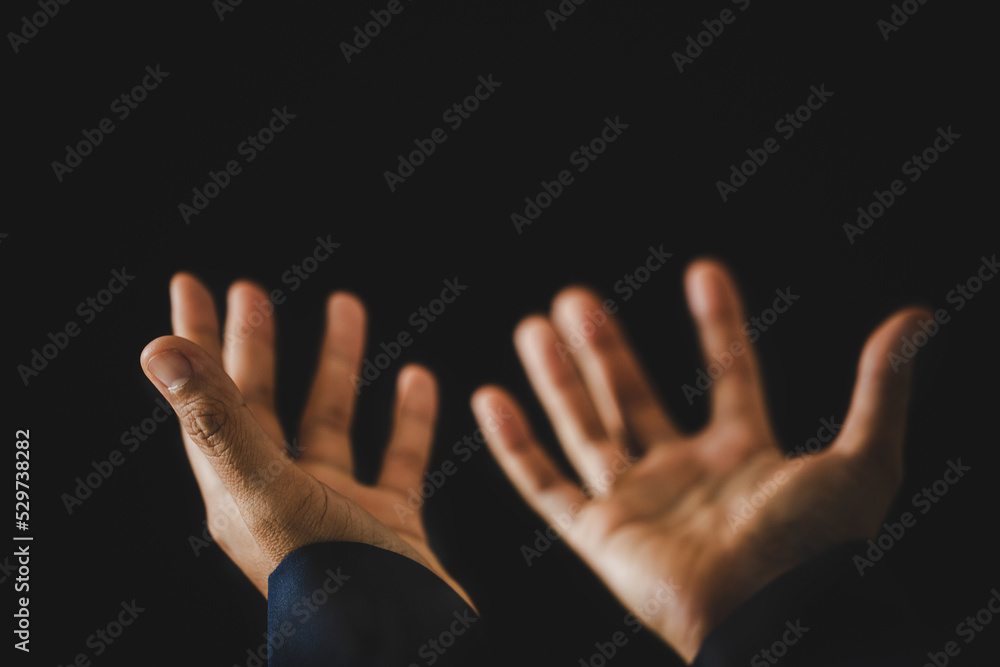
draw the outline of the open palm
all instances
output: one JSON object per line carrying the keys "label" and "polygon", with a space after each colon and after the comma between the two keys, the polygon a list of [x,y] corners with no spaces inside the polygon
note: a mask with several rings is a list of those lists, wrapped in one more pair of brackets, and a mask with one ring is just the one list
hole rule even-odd
{"label": "open palm", "polygon": [[327,541],[359,542],[398,552],[430,568],[468,601],[468,596],[444,569],[429,547],[420,514],[407,507],[407,491],[419,485],[430,454],[438,405],[435,377],[419,366],[406,366],[399,375],[393,426],[381,471],[374,487],[359,483],[353,476],[350,429],[356,396],[351,378],[361,367],[365,333],[365,312],[359,300],[345,293],[333,294],[327,306],[328,321],[319,364],[292,453],[288,452],[284,432],[275,411],[275,323],[267,293],[247,281],[236,282],[229,291],[225,335],[221,336],[212,295],[197,279],[181,272],[170,283],[174,336],[159,337],[144,349],[141,362],[148,376],[173,406],[182,424],[184,445],[204,499],[210,533],[259,590],[266,595],[268,574],[292,551],[308,544]]}
{"label": "open palm", "polygon": [[903,433],[911,373],[909,363],[894,373],[886,357],[924,312],[914,308],[894,314],[871,335],[862,354],[850,411],[831,447],[816,455],[786,458],[772,431],[755,356],[745,333],[741,301],[727,272],[715,262],[700,261],[691,266],[685,278],[689,305],[696,320],[706,363],[714,363],[710,423],[697,434],[681,434],[659,401],[614,320],[601,311],[602,300],[588,290],[568,288],[555,299],[550,317],[530,316],[518,326],[514,339],[526,372],[570,460],[584,482],[583,488],[568,479],[539,445],[515,400],[499,387],[484,387],[473,396],[473,409],[481,418],[498,409],[513,415],[497,430],[487,432],[490,448],[521,494],[561,535],[630,610],[688,660],[692,660],[706,634],[741,603],[785,571],[840,542],[874,536],[901,480]]}

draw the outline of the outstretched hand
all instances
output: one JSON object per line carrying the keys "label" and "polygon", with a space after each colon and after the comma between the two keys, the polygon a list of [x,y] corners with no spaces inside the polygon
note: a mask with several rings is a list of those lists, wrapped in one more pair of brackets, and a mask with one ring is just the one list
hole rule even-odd
{"label": "outstretched hand", "polygon": [[296,459],[288,453],[284,432],[275,411],[275,327],[272,315],[263,316],[259,307],[269,296],[253,283],[236,282],[229,291],[224,345],[213,299],[207,289],[193,276],[177,273],[170,286],[174,335],[154,339],[142,352],[141,364],[148,378],[171,404],[180,419],[184,444],[205,503],[210,533],[228,555],[266,597],[268,576],[291,551],[309,544],[328,541],[361,542],[399,553],[430,568],[469,602],[468,596],[443,568],[429,547],[419,511],[398,512],[410,488],[418,485],[429,459],[438,404],[434,375],[422,367],[409,365],[399,373],[392,431],[376,485],[362,485],[353,476],[350,430],[356,396],[351,380],[361,367],[365,334],[365,311],[359,300],[345,293],[334,294],[327,304],[327,326],[318,368],[299,429]]}
{"label": "outstretched hand", "polygon": [[[862,351],[849,413],[829,449],[806,457],[786,458],[775,437],[766,410],[765,397],[755,355],[742,328],[745,314],[731,276],[716,262],[698,261],[686,274],[686,292],[707,362],[728,354],[732,361],[711,386],[711,419],[699,433],[681,433],[661,403],[614,320],[609,315],[580,346],[578,334],[603,302],[590,291],[571,287],[556,297],[549,317],[531,316],[520,323],[514,337],[521,361],[571,463],[585,482],[584,489],[566,477],[535,438],[516,400],[498,387],[483,387],[473,397],[473,410],[483,424],[496,409],[513,415],[495,429],[485,429],[491,450],[521,494],[609,586],[623,604],[690,662],[707,634],[737,606],[784,572],[838,543],[875,536],[901,481],[904,425],[911,381],[912,363],[893,371],[887,357],[926,313],[918,309],[905,309],[888,318],[871,336]],[[750,497],[754,497],[755,514],[744,511]],[[770,491],[767,502],[759,503],[762,489]]]}

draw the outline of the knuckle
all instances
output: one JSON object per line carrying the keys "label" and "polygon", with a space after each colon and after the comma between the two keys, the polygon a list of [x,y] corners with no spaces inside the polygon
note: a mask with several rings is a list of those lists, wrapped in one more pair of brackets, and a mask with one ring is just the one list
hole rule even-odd
{"label": "knuckle", "polygon": [[604,356],[615,356],[626,351],[625,343],[620,334],[609,321],[606,319],[598,323],[592,324],[589,330],[591,335],[587,337],[596,354]]}
{"label": "knuckle", "polygon": [[324,406],[318,418],[330,428],[334,430],[346,430],[350,424],[352,411],[349,405],[343,401],[336,401]]}
{"label": "knuckle", "polygon": [[409,470],[423,470],[427,462],[427,458],[422,452],[412,448],[402,447],[394,447],[387,449],[384,460],[384,465],[397,467]]}
{"label": "knuckle", "polygon": [[185,430],[198,445],[213,455],[221,455],[227,447],[227,441],[234,426],[234,421],[231,407],[217,397],[210,397],[201,396],[184,404],[178,411],[178,417]]}
{"label": "knuckle", "polygon": [[725,369],[724,374],[731,379],[744,384],[751,384],[756,380],[757,373],[751,361],[744,355],[743,358],[738,358],[733,361],[729,368]]}
{"label": "knuckle", "polygon": [[275,398],[273,388],[270,386],[262,383],[250,386],[245,388],[240,389],[245,401],[249,404],[269,408],[273,407]]}
{"label": "knuckle", "polygon": [[758,431],[750,421],[746,419],[738,419],[731,421],[720,429],[722,436],[729,444],[732,449],[742,451],[748,451],[756,449],[760,443],[761,439]]}

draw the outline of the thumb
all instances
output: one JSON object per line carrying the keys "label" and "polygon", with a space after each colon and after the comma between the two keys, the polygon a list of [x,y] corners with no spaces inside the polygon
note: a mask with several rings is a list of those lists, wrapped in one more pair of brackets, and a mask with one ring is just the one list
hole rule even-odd
{"label": "thumb", "polygon": [[925,338],[916,336],[922,329],[920,325],[933,320],[933,316],[924,309],[910,308],[892,315],[868,338],[860,359],[855,386],[849,410],[835,448],[845,454],[869,459],[894,481],[901,482],[904,436],[907,409],[911,392],[915,351],[927,342]]}
{"label": "thumb", "polygon": [[252,415],[236,385],[216,360],[194,343],[178,336],[164,336],[152,341],[142,352],[140,363],[147,376],[173,408],[184,432],[204,455],[239,508],[248,527],[266,554],[280,560],[297,542],[295,526],[302,525],[302,517],[293,516],[300,510],[307,516],[310,504],[324,502],[323,493],[317,493],[318,482],[295,466],[282,450],[280,444],[272,441]]}

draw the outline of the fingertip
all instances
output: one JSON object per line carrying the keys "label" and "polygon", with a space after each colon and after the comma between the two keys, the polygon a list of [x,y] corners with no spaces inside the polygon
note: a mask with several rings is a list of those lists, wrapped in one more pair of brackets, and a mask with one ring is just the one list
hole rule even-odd
{"label": "fingertip", "polygon": [[573,316],[585,311],[588,307],[600,302],[600,297],[593,290],[581,285],[571,285],[560,290],[552,300],[551,311],[554,318]]}
{"label": "fingertip", "polygon": [[218,364],[207,351],[193,341],[177,335],[164,335],[153,340],[144,348],[140,356],[140,361],[143,368],[147,368],[149,360],[156,355],[171,349],[176,350],[190,361],[196,370]]}
{"label": "fingertip", "polygon": [[432,371],[422,364],[416,363],[407,363],[401,370],[399,374],[399,381],[400,385],[411,385],[415,384],[425,386],[432,386],[436,385],[436,380]]}
{"label": "fingertip", "polygon": [[186,335],[190,327],[205,326],[206,322],[215,322],[216,312],[214,297],[207,287],[195,276],[186,272],[178,272],[172,277],[169,287],[169,292],[171,304],[171,317],[175,332],[184,329]]}
{"label": "fingertip", "polygon": [[475,391],[470,400],[472,409],[478,423],[486,435],[487,443],[494,447],[503,446],[509,449],[517,449],[520,444],[530,437],[530,432],[522,412],[516,400],[504,389],[496,385],[484,385]]}
{"label": "fingertip", "polygon": [[193,290],[208,293],[206,286],[197,276],[190,272],[184,271],[178,271],[170,278],[169,287],[171,294],[178,292],[184,292]]}
{"label": "fingertip", "polygon": [[181,352],[175,349],[169,349],[151,356],[147,363],[147,372],[154,377],[170,391],[174,392],[188,382],[193,374],[192,364]]}
{"label": "fingertip", "polygon": [[929,308],[922,306],[909,306],[898,311],[888,318],[890,323],[898,325],[902,330],[902,335],[906,335],[914,333],[920,328],[920,324],[934,319],[934,314]]}
{"label": "fingertip", "polygon": [[859,361],[856,381],[850,407],[843,427],[840,449],[844,452],[877,460],[886,474],[896,475],[901,468],[903,439],[912,384],[913,360],[920,348],[926,344],[932,334],[925,331],[926,339],[916,337],[926,326],[929,331],[937,331],[928,325],[934,318],[927,308],[916,306],[903,309],[889,316],[871,335],[866,342]]}
{"label": "fingertip", "polygon": [[184,270],[176,271],[171,278],[171,284],[182,282],[192,282],[201,284],[201,280],[192,272]]}
{"label": "fingertip", "polygon": [[435,376],[429,369],[419,364],[412,363],[402,367],[397,380],[397,390],[401,397],[419,396],[428,398],[431,402],[436,402],[438,389]]}
{"label": "fingertip", "polygon": [[184,348],[190,347],[190,342],[175,336],[162,336],[150,342],[143,350],[140,356],[140,364],[149,379],[154,379],[166,389],[172,393],[185,384],[194,375],[194,367],[189,354],[185,353]]}
{"label": "fingertip", "polygon": [[341,340],[355,340],[363,347],[367,316],[365,308],[361,299],[352,293],[345,291],[337,291],[330,294],[327,303],[327,319],[329,332]]}
{"label": "fingertip", "polygon": [[364,307],[359,298],[349,292],[337,291],[328,296],[326,318],[326,333],[324,339],[325,349],[350,361],[351,364],[360,363],[365,347],[366,323],[366,315]]}
{"label": "fingertip", "polygon": [[184,339],[173,335],[163,335],[149,342],[143,349],[140,356],[140,363],[143,369],[147,368],[148,362],[151,357],[169,348],[178,346],[177,342]]}
{"label": "fingertip", "polygon": [[730,297],[732,282],[728,270],[720,261],[710,258],[700,258],[691,263],[686,270],[684,281],[685,290],[690,308],[697,318],[707,318],[724,313],[734,305]]}
{"label": "fingertip", "polygon": [[[247,330],[251,333],[263,332],[267,336],[273,335],[274,327],[273,317],[274,313],[274,305],[271,301],[269,294],[264,287],[248,279],[239,279],[231,284],[227,293],[227,315],[226,320],[227,340],[232,340],[235,330]],[[235,339],[245,339],[247,335],[239,335]]]}
{"label": "fingertip", "polygon": [[712,268],[706,261],[702,260],[694,262],[687,270],[684,279],[685,292],[690,309],[697,317],[705,317],[710,311],[710,284]]}
{"label": "fingertip", "polygon": [[191,273],[184,271],[179,271],[172,274],[169,284],[171,290],[187,281],[197,280]]}
{"label": "fingertip", "polygon": [[900,329],[904,330],[917,325],[921,319],[926,319],[933,318],[933,314],[927,308],[920,306],[910,306],[901,309],[888,316],[879,327],[879,329]]}
{"label": "fingertip", "polygon": [[525,350],[530,348],[535,343],[543,339],[550,327],[550,323],[544,315],[534,314],[524,318],[519,322],[514,331],[514,341],[516,349],[523,354]]}
{"label": "fingertip", "polygon": [[350,316],[358,318],[364,318],[365,314],[365,309],[362,300],[358,296],[351,292],[344,290],[339,290],[330,294],[328,298],[328,309],[331,315],[335,314],[343,317]]}
{"label": "fingertip", "polygon": [[480,387],[475,390],[470,398],[470,405],[477,416],[482,412],[488,410],[491,405],[502,397],[504,393],[502,389],[496,385],[488,384]]}
{"label": "fingertip", "polygon": [[252,299],[269,298],[267,290],[260,284],[250,279],[242,278],[235,281],[230,285],[227,296],[230,303],[235,299],[242,296],[246,296]]}
{"label": "fingertip", "polygon": [[710,270],[726,274],[730,273],[727,263],[719,257],[709,254],[705,254],[692,259],[688,264],[685,270],[687,274],[697,271],[704,270]]}
{"label": "fingertip", "polygon": [[703,256],[695,259],[690,262],[685,269],[684,278],[686,284],[699,279],[704,275],[708,273],[727,273],[726,265],[720,260],[711,256]]}
{"label": "fingertip", "polygon": [[[866,342],[862,352],[860,366],[861,373],[868,375],[890,369],[897,373],[904,369],[908,373],[912,366],[910,362],[922,345],[916,345],[911,339],[925,327],[930,328],[933,321],[935,327],[941,326],[935,322],[933,313],[924,306],[912,306],[903,309],[889,316],[871,335]],[[894,357],[904,359],[907,363],[898,362]]]}

